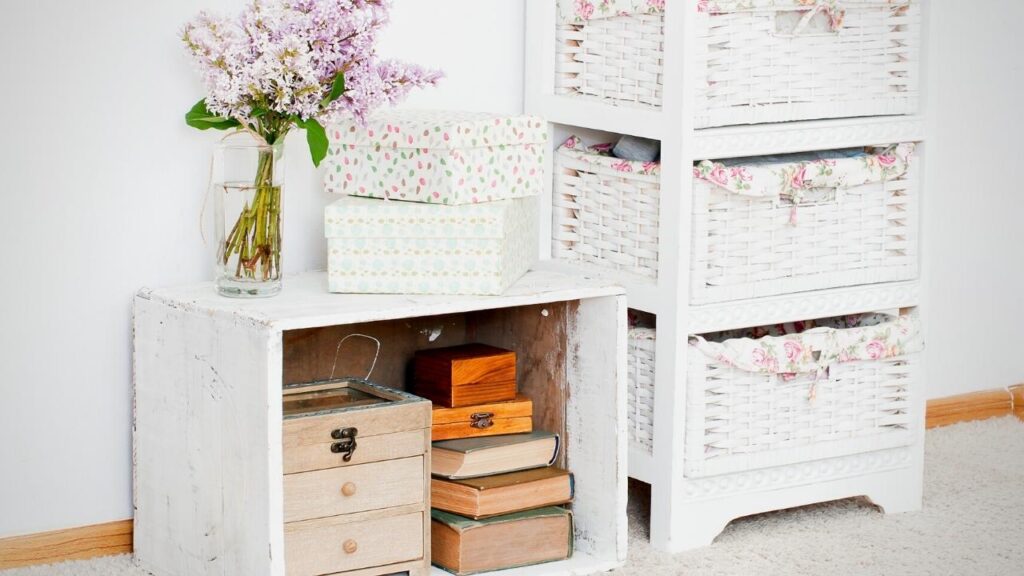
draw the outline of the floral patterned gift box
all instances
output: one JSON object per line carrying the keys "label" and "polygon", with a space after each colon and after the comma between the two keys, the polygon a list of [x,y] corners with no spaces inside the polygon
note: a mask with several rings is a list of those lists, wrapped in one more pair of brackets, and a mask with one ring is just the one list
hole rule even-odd
{"label": "floral patterned gift box", "polygon": [[543,179],[544,143],[547,138],[547,125],[542,119],[526,116],[515,117],[476,112],[392,110],[370,117],[365,125],[352,122],[330,126],[328,132],[331,142],[325,179],[327,191],[356,196],[455,205],[467,204],[533,196],[539,193]]}
{"label": "floral patterned gift box", "polygon": [[532,266],[538,256],[537,197],[455,206],[438,206],[419,203],[348,197],[330,204],[325,210],[325,233],[328,240],[328,282],[330,292],[355,293],[501,295]]}

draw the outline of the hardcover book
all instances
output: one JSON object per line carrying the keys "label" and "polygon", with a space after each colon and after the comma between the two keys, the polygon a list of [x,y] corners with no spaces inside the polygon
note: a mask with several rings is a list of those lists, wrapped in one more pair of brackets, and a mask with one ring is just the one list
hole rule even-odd
{"label": "hardcover book", "polygon": [[433,475],[451,479],[459,479],[507,473],[516,471],[549,466],[556,460],[559,448],[559,435],[549,432],[536,431],[529,433],[493,436],[442,441],[433,443],[431,457],[431,470]]}
{"label": "hardcover book", "polygon": [[431,482],[431,505],[441,510],[476,519],[572,502],[574,490],[574,481],[571,473],[556,467],[546,467],[522,471],[471,479],[453,480],[433,478]]}
{"label": "hardcover book", "polygon": [[573,548],[573,525],[571,511],[557,507],[546,507],[538,509],[479,520],[474,520],[434,509],[431,513],[432,536],[431,559],[434,564],[459,576],[494,570],[499,570],[561,560],[571,557]]}

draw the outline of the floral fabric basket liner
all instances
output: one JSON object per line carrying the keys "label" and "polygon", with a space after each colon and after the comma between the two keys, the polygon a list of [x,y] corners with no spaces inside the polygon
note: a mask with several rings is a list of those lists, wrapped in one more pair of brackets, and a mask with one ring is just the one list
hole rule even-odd
{"label": "floral fabric basket liner", "polygon": [[706,160],[694,165],[694,177],[729,192],[743,196],[774,199],[787,198],[797,205],[813,192],[828,189],[840,190],[899,178],[907,172],[916,145],[912,143],[904,143],[882,148],[849,149],[807,153],[734,159],[723,162]]}
{"label": "floral fabric basket liner", "polygon": [[[907,6],[913,0],[695,0],[697,12],[714,14],[745,11],[806,11],[808,18],[818,13],[824,13],[828,18],[833,33],[841,29],[847,6],[867,6],[890,5],[897,9]],[[581,24],[592,20],[640,14],[659,14],[664,12],[666,0],[558,0],[558,19],[563,24]]]}
{"label": "floral fabric basket liner", "polygon": [[558,148],[560,153],[587,163],[605,167],[626,174],[636,174],[654,176],[660,176],[660,162],[655,161],[649,162],[641,162],[625,160],[614,157],[611,152],[615,144],[609,143],[603,143],[586,146],[578,136],[572,135]]}
{"label": "floral fabric basket liner", "polygon": [[[779,200],[786,197],[796,205],[811,196],[819,196],[821,190],[837,190],[899,178],[908,170],[915,147],[914,143],[905,143],[883,148],[855,149],[732,159],[722,162],[706,160],[694,165],[694,177],[731,193],[744,196]],[[582,161],[612,169],[624,174],[660,175],[660,163],[628,161],[611,156],[612,144],[583,145],[580,137],[570,136],[560,147],[559,152]]]}
{"label": "floral fabric basket liner", "polygon": [[803,374],[824,374],[830,365],[836,363],[883,360],[921,351],[923,347],[919,320],[913,313],[896,317],[880,314],[867,314],[781,326],[767,331],[733,331],[712,335],[690,337],[690,345],[708,357],[751,373],[790,375]]}

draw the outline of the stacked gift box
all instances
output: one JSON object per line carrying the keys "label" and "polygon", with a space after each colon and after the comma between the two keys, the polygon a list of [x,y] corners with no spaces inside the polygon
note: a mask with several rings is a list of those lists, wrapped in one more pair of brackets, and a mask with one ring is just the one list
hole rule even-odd
{"label": "stacked gift box", "polygon": [[571,512],[561,506],[572,501],[574,487],[572,474],[553,465],[558,457],[560,440],[557,434],[533,429],[531,400],[517,393],[515,352],[481,344],[420,351],[414,357],[412,374],[413,392],[434,402],[432,434],[432,562],[458,575],[564,559],[571,556],[573,533]]}
{"label": "stacked gift box", "polygon": [[346,196],[326,208],[325,231],[328,241],[329,291],[349,293],[444,294],[500,295],[526,272],[537,258],[537,195],[542,187],[546,125],[541,119],[525,116],[510,117],[486,113],[392,110],[371,117],[364,125],[354,122],[331,126],[325,181],[327,190]]}

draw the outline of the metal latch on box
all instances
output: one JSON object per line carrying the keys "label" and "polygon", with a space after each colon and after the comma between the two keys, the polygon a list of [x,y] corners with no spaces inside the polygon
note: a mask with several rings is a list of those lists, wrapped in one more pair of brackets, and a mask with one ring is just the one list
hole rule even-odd
{"label": "metal latch on box", "polygon": [[331,453],[343,454],[343,461],[348,462],[352,459],[354,453],[357,447],[356,437],[358,433],[358,429],[354,427],[332,430],[331,437],[336,440],[340,440],[331,445]]}
{"label": "metal latch on box", "polygon": [[471,427],[479,429],[486,429],[492,427],[494,423],[493,419],[495,414],[491,412],[482,412],[480,413],[475,413],[471,415]]}

